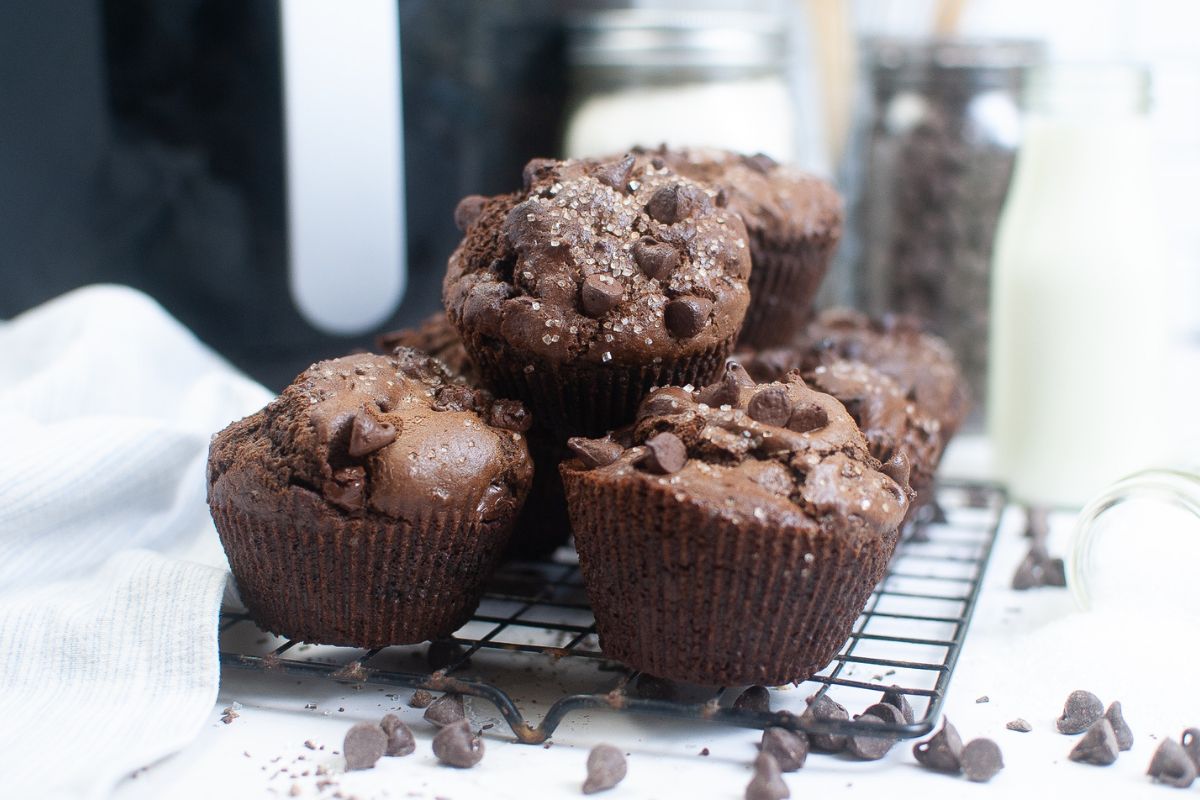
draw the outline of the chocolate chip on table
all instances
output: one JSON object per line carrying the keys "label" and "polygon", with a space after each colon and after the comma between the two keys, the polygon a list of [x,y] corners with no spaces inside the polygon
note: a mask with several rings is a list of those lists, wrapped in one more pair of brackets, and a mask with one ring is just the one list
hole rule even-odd
{"label": "chocolate chip on table", "polygon": [[590,274],[584,280],[581,288],[580,299],[583,312],[588,316],[594,318],[601,318],[621,302],[625,288],[623,284],[609,276],[603,276],[599,274]]}
{"label": "chocolate chip on table", "polygon": [[454,222],[460,232],[466,233],[469,227],[475,223],[480,216],[487,201],[485,197],[478,195],[468,195],[458,202],[454,212]]}
{"label": "chocolate chip on table", "polygon": [[481,738],[473,733],[467,721],[464,719],[443,727],[433,739],[432,746],[434,754],[442,763],[459,768],[469,768],[475,766],[484,756],[484,744]]}
{"label": "chocolate chip on table", "polygon": [[684,220],[703,207],[702,193],[693,186],[675,183],[659,188],[651,197],[646,206],[646,212],[653,219],[664,224],[671,224]]}
{"label": "chocolate chip on table", "polygon": [[975,782],[986,782],[991,780],[1004,766],[1000,748],[994,741],[984,738],[978,738],[970,741],[963,747],[960,759],[961,768],[968,780]]}
{"label": "chocolate chip on table", "polygon": [[645,465],[649,470],[662,474],[671,474],[677,472],[684,467],[687,461],[687,448],[679,437],[669,432],[661,432],[652,437],[645,442],[647,452],[641,463]]}
{"label": "chocolate chip on table", "polygon": [[1182,745],[1172,739],[1164,739],[1154,753],[1147,772],[1155,781],[1179,788],[1189,788],[1197,777],[1197,768]]}
{"label": "chocolate chip on table", "polygon": [[1105,766],[1114,763],[1117,759],[1119,751],[1119,746],[1111,724],[1106,718],[1102,717],[1091,725],[1069,754],[1069,760]]}
{"label": "chocolate chip on table", "polygon": [[786,422],[788,428],[799,433],[803,433],[824,428],[829,422],[828,414],[824,408],[815,403],[807,402],[796,405]]}
{"label": "chocolate chip on table", "polygon": [[1129,751],[1132,747],[1134,738],[1132,731],[1123,716],[1122,704],[1118,701],[1113,701],[1105,712],[1104,716],[1112,726],[1120,751]]}
{"label": "chocolate chip on table", "polygon": [[591,174],[601,183],[619,191],[624,191],[627,185],[636,160],[634,155],[631,154],[620,160],[603,163],[594,168]]}
{"label": "chocolate chip on table", "polygon": [[587,759],[587,775],[581,791],[585,794],[592,794],[610,789],[619,784],[625,777],[627,773],[627,765],[625,757],[621,750],[609,744],[599,744],[592,748]]}
{"label": "chocolate chip on table", "polygon": [[913,748],[913,755],[919,763],[928,768],[958,774],[962,768],[961,759],[964,747],[961,738],[956,728],[945,717],[942,728],[932,737],[926,741],[915,744]]}
{"label": "chocolate chip on table", "polygon": [[643,273],[648,277],[662,281],[669,277],[679,266],[681,262],[680,252],[671,244],[657,241],[649,237],[643,237],[633,245],[632,251],[634,259]]}
{"label": "chocolate chip on table", "polygon": [[533,417],[520,401],[500,399],[495,401],[492,405],[489,416],[489,424],[493,427],[525,434],[532,426]]}
{"label": "chocolate chip on table", "polygon": [[863,715],[870,715],[879,719],[886,723],[899,726],[907,724],[907,720],[902,710],[893,704],[880,702],[872,705],[863,710]]}
{"label": "chocolate chip on table", "polygon": [[374,767],[375,763],[383,756],[387,748],[388,736],[379,725],[366,722],[353,725],[344,737],[343,752],[349,770],[367,769]]}
{"label": "chocolate chip on table", "polygon": [[[849,721],[849,713],[844,707],[830,698],[826,693],[810,701],[801,718],[817,722]],[[818,733],[809,734],[810,742],[814,749],[825,752],[839,752],[846,747],[847,739],[845,735]]]}
{"label": "chocolate chip on table", "polygon": [[387,737],[385,756],[398,757],[410,754],[415,751],[415,741],[411,731],[405,723],[395,714],[387,714],[382,719],[379,725]]}
{"label": "chocolate chip on table", "polygon": [[766,752],[760,752],[754,763],[754,775],[746,788],[745,795],[745,800],[781,800],[790,797],[790,792],[782,777],[780,768],[773,756]]}
{"label": "chocolate chip on table", "polygon": [[[896,740],[895,736],[888,734],[876,735],[856,732],[848,737],[846,748],[850,753],[861,760],[878,760],[882,758],[890,751]],[[855,718],[859,721],[874,724],[883,724],[886,720],[872,714],[865,713]],[[900,711],[895,708],[895,712],[899,717]]]}
{"label": "chocolate chip on table", "polygon": [[1065,703],[1063,713],[1056,722],[1056,727],[1060,733],[1071,735],[1081,733],[1087,730],[1099,719],[1104,715],[1104,706],[1098,697],[1092,693],[1084,690],[1076,690],[1071,693]]}
{"label": "chocolate chip on table", "polygon": [[571,437],[567,443],[569,448],[578,457],[585,467],[591,469],[606,466],[616,461],[624,451],[620,444],[609,439],[591,439],[583,437]]}
{"label": "chocolate chip on table", "polygon": [[454,693],[445,694],[433,701],[425,711],[423,718],[438,727],[444,727],[465,720],[465,712],[462,695]]}
{"label": "chocolate chip on table", "polygon": [[906,695],[897,688],[892,688],[884,692],[880,702],[886,704],[890,705],[900,710],[906,724],[912,724],[915,720],[915,713]]}
{"label": "chocolate chip on table", "polygon": [[416,689],[413,693],[408,703],[410,707],[418,709],[426,709],[434,700],[433,695],[428,691],[424,689]]}
{"label": "chocolate chip on table", "polygon": [[1184,750],[1190,757],[1198,772],[1200,772],[1200,728],[1187,728],[1181,736],[1181,744]]}
{"label": "chocolate chip on table", "polygon": [[1029,732],[1033,729],[1031,724],[1023,718],[1018,718],[1007,723],[1005,727],[1009,730],[1020,732]]}
{"label": "chocolate chip on table", "polygon": [[371,414],[364,410],[360,410],[355,416],[352,424],[348,451],[351,458],[360,458],[375,452],[392,443],[397,438],[399,431],[395,425],[375,419]]}
{"label": "chocolate chip on table", "polygon": [[753,395],[747,405],[747,413],[752,419],[765,425],[781,427],[787,424],[793,412],[793,405],[790,397],[786,389],[780,386],[770,386],[760,390]]}
{"label": "chocolate chip on table", "polygon": [[770,713],[770,692],[765,686],[755,685],[747,688],[734,700],[733,708],[740,710],[745,710],[763,713]]}
{"label": "chocolate chip on table", "polygon": [[806,760],[809,748],[809,739],[804,733],[792,731],[782,727],[769,727],[764,730],[759,747],[762,752],[770,754],[776,761],[781,771],[786,772],[795,771],[803,767]]}
{"label": "chocolate chip on table", "polygon": [[664,318],[667,329],[674,336],[678,338],[690,338],[696,336],[705,326],[713,307],[713,301],[703,297],[688,295],[670,300],[665,306]]}

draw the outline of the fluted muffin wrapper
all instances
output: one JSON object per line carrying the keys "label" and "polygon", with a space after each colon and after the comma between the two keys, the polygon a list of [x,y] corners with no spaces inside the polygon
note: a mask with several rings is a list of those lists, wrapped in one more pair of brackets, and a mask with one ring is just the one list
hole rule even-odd
{"label": "fluted muffin wrapper", "polygon": [[760,231],[751,233],[749,237],[752,265],[749,281],[750,301],[738,343],[743,348],[762,349],[790,344],[810,319],[813,302],[827,271],[839,238],[829,233],[790,238],[781,234],[774,235]]}
{"label": "fluted muffin wrapper", "polygon": [[273,508],[255,508],[253,498],[212,495],[209,505],[240,595],[252,618],[264,629],[278,635],[309,642],[367,648],[416,643],[452,634],[471,617],[508,541],[515,515],[484,524],[472,511],[429,508],[410,521],[336,516],[321,497],[304,489],[289,487]]}
{"label": "fluted muffin wrapper", "polygon": [[703,504],[675,497],[675,488],[628,477],[606,478],[568,463],[563,474],[582,576],[595,616],[602,652],[630,666],[657,676],[708,685],[778,684],[807,679],[827,665],[847,640],[856,619],[885,570],[897,543],[897,531],[877,533],[861,527],[836,530],[827,523],[809,530],[729,519]]}
{"label": "fluted muffin wrapper", "polygon": [[632,421],[640,402],[651,388],[658,386],[705,385],[719,376],[736,337],[730,337],[695,353],[672,359],[664,358],[661,363],[633,364],[575,362],[567,364],[552,364],[514,350],[502,342],[485,342],[480,338],[467,335],[463,338],[471,358],[479,369],[488,388],[500,396],[521,400],[531,411],[539,429],[563,441],[572,436],[598,436]]}

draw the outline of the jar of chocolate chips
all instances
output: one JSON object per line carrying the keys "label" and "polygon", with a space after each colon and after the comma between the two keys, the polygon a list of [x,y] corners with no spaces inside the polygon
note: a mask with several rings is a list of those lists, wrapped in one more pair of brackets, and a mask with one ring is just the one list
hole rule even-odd
{"label": "jar of chocolate chips", "polygon": [[1026,69],[1042,59],[1038,43],[1013,40],[970,41],[873,39],[866,43],[864,71],[871,90],[870,107],[861,120],[847,174],[851,226],[841,254],[853,275],[853,301],[875,315],[893,312],[915,314],[930,322],[933,331],[948,340],[962,364],[977,403],[974,418],[980,420],[986,386],[990,264],[997,221],[1008,188],[1021,133],[1019,99]]}

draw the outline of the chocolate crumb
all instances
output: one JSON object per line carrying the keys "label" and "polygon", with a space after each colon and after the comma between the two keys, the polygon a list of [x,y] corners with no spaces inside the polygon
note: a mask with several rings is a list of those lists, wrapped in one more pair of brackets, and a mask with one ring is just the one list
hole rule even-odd
{"label": "chocolate crumb", "polygon": [[623,780],[627,773],[627,763],[624,754],[617,748],[608,744],[599,744],[592,748],[587,759],[587,775],[581,791],[585,794],[592,794],[613,788]]}
{"label": "chocolate crumb", "polygon": [[977,704],[981,704],[990,703],[990,698],[986,695],[976,698],[975,703]]}
{"label": "chocolate crumb", "polygon": [[428,691],[424,689],[418,689],[413,692],[408,704],[411,708],[421,709],[425,709],[433,702],[434,696]]}
{"label": "chocolate crumb", "polygon": [[781,775],[780,768],[774,757],[765,752],[760,752],[754,762],[754,775],[746,788],[745,795],[745,800],[781,800],[790,797],[790,792]]}
{"label": "chocolate crumb", "polygon": [[1023,718],[1018,718],[1006,723],[1006,729],[1019,732],[1029,732],[1033,729],[1031,724]]}
{"label": "chocolate crumb", "polygon": [[969,742],[963,747],[960,759],[961,768],[968,780],[975,782],[989,782],[1004,766],[1000,748],[994,741],[984,738],[978,738]]}
{"label": "chocolate crumb", "polygon": [[1081,733],[1087,730],[1099,719],[1104,715],[1104,706],[1096,695],[1084,690],[1076,690],[1071,693],[1065,703],[1063,714],[1056,722],[1056,727],[1060,733],[1071,735]]}
{"label": "chocolate crumb", "polygon": [[316,744],[310,739],[305,741],[304,744],[305,747],[310,750],[316,750],[317,748]]}
{"label": "chocolate crumb", "polygon": [[1197,777],[1197,768],[1182,745],[1170,738],[1162,741],[1153,756],[1147,772],[1155,781],[1179,788],[1189,788]]}
{"label": "chocolate crumb", "polygon": [[387,736],[377,724],[363,722],[352,726],[345,736],[343,749],[348,770],[368,769],[374,767],[375,763],[384,755],[387,745]]}
{"label": "chocolate crumb", "polygon": [[1117,759],[1119,751],[1119,747],[1114,730],[1107,718],[1101,717],[1089,727],[1087,731],[1070,752],[1068,758],[1073,761],[1105,766],[1113,764]]}
{"label": "chocolate crumb", "polygon": [[465,720],[465,712],[462,695],[454,693],[443,695],[432,702],[425,711],[423,718],[436,726],[441,727],[452,725]]}
{"label": "chocolate crumb", "polygon": [[781,771],[786,772],[792,772],[798,770],[804,766],[809,749],[809,740],[806,734],[779,727],[769,727],[764,730],[759,746],[760,750],[771,755],[776,761]]}
{"label": "chocolate crumb", "polygon": [[469,768],[475,766],[483,757],[485,748],[482,739],[472,732],[466,720],[462,720],[442,728],[434,738],[432,745],[434,754],[442,763],[459,768]]}

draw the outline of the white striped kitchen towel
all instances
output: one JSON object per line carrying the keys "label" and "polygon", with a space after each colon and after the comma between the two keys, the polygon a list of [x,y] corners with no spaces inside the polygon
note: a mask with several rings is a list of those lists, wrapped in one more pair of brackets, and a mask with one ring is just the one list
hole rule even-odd
{"label": "white striped kitchen towel", "polygon": [[105,797],[123,776],[183,747],[196,736],[215,700],[218,686],[217,621],[227,568],[204,502],[204,466],[210,434],[266,403],[270,394],[219,358],[148,297],[126,287],[96,286],[77,290],[0,325],[0,702],[4,703],[0,728],[0,794],[11,797]]}

